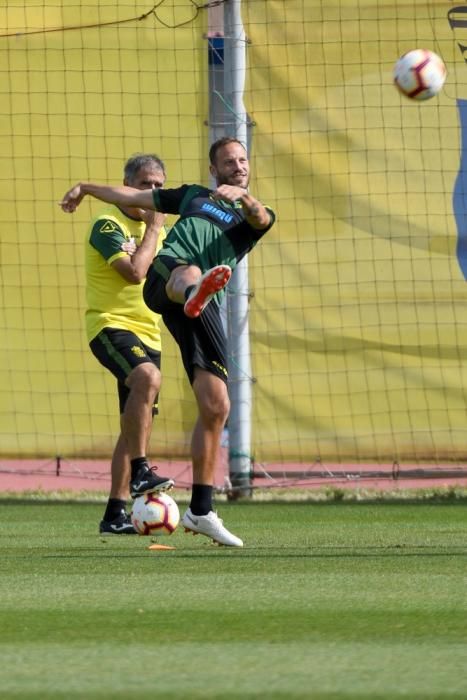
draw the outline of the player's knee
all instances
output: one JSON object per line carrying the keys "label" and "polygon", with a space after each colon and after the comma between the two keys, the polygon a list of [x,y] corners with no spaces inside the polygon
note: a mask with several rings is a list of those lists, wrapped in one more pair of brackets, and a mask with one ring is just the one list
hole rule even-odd
{"label": "player's knee", "polygon": [[174,302],[181,303],[185,302],[185,292],[186,288],[197,283],[201,274],[201,270],[197,266],[191,265],[184,265],[175,268],[171,273],[166,285],[166,293],[169,299]]}
{"label": "player's knee", "polygon": [[229,414],[230,404],[227,394],[222,393],[217,393],[209,394],[204,396],[200,404],[200,411],[205,422],[210,423],[216,423],[224,425]]}
{"label": "player's knee", "polygon": [[130,389],[147,392],[155,394],[159,392],[161,384],[161,374],[158,368],[154,365],[148,362],[146,362],[134,368],[127,379],[127,385]]}

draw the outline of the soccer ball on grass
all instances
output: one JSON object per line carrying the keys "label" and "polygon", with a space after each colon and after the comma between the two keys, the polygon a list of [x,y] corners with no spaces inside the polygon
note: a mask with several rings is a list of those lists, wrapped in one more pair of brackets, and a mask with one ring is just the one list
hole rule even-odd
{"label": "soccer ball on grass", "polygon": [[426,49],[415,49],[404,54],[396,63],[394,69],[394,82],[398,90],[407,97],[420,101],[429,99],[436,95],[443,87],[447,73],[445,65],[442,59],[435,53]]}
{"label": "soccer ball on grass", "polygon": [[143,535],[148,535],[163,536],[172,534],[177,527],[180,519],[180,515],[178,507],[175,501],[167,493],[148,493],[136,498],[134,502],[131,514],[131,520],[134,527],[138,534]]}

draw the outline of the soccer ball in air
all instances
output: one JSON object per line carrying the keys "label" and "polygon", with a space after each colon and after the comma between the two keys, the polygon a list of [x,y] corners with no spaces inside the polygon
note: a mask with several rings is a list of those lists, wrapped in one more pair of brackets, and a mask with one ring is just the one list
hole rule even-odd
{"label": "soccer ball in air", "polygon": [[138,534],[143,535],[148,535],[163,536],[172,534],[177,527],[180,519],[180,515],[178,507],[175,501],[170,496],[165,493],[148,493],[136,498],[134,502],[131,514],[131,520],[134,527]]}
{"label": "soccer ball in air", "polygon": [[402,55],[395,65],[394,70],[394,82],[399,91],[406,96],[412,99],[420,101],[430,99],[440,91],[444,84],[447,72],[443,60],[435,53],[429,50],[423,49],[414,49]]}

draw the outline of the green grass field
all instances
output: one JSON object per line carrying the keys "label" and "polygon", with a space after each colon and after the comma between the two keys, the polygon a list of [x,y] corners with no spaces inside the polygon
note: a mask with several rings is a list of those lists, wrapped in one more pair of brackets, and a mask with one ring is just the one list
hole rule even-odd
{"label": "green grass field", "polygon": [[204,538],[179,532],[164,541],[177,547],[174,551],[148,551],[151,537],[101,537],[95,533],[103,508],[102,504],[28,503],[0,501],[0,660],[0,698],[52,698],[220,698],[293,698],[370,700],[467,698],[467,505],[441,504],[225,504],[218,508],[227,525],[246,542],[243,551],[214,547]]}

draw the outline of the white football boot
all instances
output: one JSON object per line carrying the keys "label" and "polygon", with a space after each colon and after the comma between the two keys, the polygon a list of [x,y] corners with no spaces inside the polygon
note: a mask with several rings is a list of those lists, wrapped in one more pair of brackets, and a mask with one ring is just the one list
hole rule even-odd
{"label": "white football boot", "polygon": [[199,516],[192,513],[189,507],[182,518],[182,524],[185,528],[185,532],[191,532],[194,534],[202,534],[210,538],[215,542],[220,545],[236,547],[243,547],[243,541],[231,533],[223,526],[223,522],[213,510],[206,515]]}

